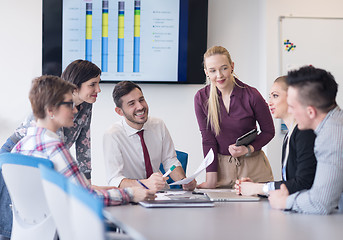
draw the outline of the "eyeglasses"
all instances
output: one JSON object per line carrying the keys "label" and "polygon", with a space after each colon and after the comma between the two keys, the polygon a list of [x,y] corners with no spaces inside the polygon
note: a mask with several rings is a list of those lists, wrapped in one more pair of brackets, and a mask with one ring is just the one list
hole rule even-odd
{"label": "eyeglasses", "polygon": [[74,109],[75,105],[76,104],[72,101],[68,101],[70,102],[61,102],[58,104],[59,106],[62,105],[67,105],[69,108]]}

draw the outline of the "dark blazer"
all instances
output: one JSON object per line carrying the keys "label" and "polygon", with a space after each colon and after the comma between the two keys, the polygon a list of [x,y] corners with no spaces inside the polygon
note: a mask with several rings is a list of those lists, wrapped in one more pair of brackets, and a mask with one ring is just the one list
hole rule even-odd
{"label": "dark blazer", "polygon": [[[317,161],[314,154],[314,142],[316,136],[312,130],[299,130],[297,125],[295,127],[290,138],[289,145],[289,152],[288,159],[286,167],[286,173],[287,181],[281,181],[275,182],[275,188],[279,189],[281,184],[283,183],[286,185],[289,192],[291,194],[304,189],[310,189],[313,183],[314,178],[315,174]],[[286,148],[286,142],[285,140],[282,149],[282,167],[283,165]]]}

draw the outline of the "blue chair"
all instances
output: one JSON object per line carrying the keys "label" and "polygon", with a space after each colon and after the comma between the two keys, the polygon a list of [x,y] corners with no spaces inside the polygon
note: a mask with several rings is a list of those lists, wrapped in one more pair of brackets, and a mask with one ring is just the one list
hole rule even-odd
{"label": "blue chair", "polygon": [[85,188],[70,181],[68,181],[69,204],[70,214],[70,220],[73,231],[73,240],[95,240],[93,239],[102,240],[131,240],[134,239],[124,233],[112,232],[106,232],[105,222],[105,218],[103,212],[103,202],[95,195],[91,193]]}
{"label": "blue chair", "polygon": [[[186,173],[186,171],[188,160],[188,154],[184,152],[176,150],[177,158],[180,162],[185,173]],[[180,189],[183,187],[180,185],[174,185],[169,187],[172,189]],[[165,171],[162,164],[160,166],[160,170],[164,175]],[[170,177],[167,181],[168,185],[169,184],[174,182]]]}
{"label": "blue chair", "polygon": [[57,228],[59,239],[64,240],[73,240],[73,232],[71,224],[70,215],[69,203],[68,186],[68,181],[67,177],[60,173],[43,165],[39,165],[41,176],[42,183],[47,203]]}
{"label": "blue chair", "polygon": [[13,218],[13,222],[11,240],[25,239],[50,240],[54,239],[56,232],[56,227],[52,217],[44,195],[44,191],[41,182],[40,173],[38,167],[39,163],[49,168],[53,168],[53,164],[50,160],[36,157],[13,153],[0,154],[0,167],[12,202]]}
{"label": "blue chair", "polygon": [[46,198],[54,220],[56,224],[58,235],[60,240],[93,239],[105,239],[118,240],[133,239],[123,233],[115,232],[108,232],[103,228],[106,227],[102,213],[103,205],[96,195],[91,194],[88,190],[81,186],[74,184],[70,179],[59,173],[42,165],[38,165],[41,173],[41,178]]}
{"label": "blue chair", "polygon": [[74,234],[74,240],[89,239],[96,239],[105,240],[105,229],[103,212],[103,203],[94,195],[93,195],[81,186],[79,186],[69,181],[68,185],[70,197],[70,206],[71,222]]}

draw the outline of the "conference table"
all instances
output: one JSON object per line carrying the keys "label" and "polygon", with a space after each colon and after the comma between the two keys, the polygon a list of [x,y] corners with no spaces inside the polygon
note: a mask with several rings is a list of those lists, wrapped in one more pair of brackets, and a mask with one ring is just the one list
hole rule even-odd
{"label": "conference table", "polygon": [[105,214],[110,220],[114,222],[129,235],[136,239],[142,239],[150,240],[161,239],[165,240],[186,239],[195,239],[199,240],[206,239],[275,239],[279,240],[308,239],[314,240],[335,239],[343,239],[343,214],[335,213],[327,216],[299,214],[271,209],[268,200],[264,198],[257,202],[216,202],[214,207],[200,208],[145,208],[139,205],[126,205],[109,207],[105,208]]}

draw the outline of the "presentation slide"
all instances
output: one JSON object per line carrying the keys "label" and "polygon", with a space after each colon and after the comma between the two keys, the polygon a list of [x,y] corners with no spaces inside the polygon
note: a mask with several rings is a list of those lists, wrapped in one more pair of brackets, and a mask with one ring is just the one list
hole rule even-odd
{"label": "presentation slide", "polygon": [[102,1],[98,0],[88,1],[63,0],[62,39],[62,66],[63,70],[71,62],[76,59],[85,59],[91,61],[102,69],[101,81],[116,81],[129,80],[142,82],[147,81],[169,82],[178,81],[180,0],[110,0]]}

